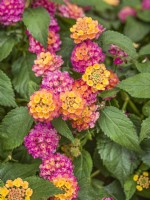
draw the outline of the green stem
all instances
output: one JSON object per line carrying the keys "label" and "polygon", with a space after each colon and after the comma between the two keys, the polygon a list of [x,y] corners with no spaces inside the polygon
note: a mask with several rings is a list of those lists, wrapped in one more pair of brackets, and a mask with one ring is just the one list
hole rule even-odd
{"label": "green stem", "polygon": [[99,170],[95,171],[95,172],[91,174],[91,178],[95,177],[96,176],[100,173],[100,170]]}
{"label": "green stem", "polygon": [[136,114],[141,117],[141,115],[139,111],[131,99],[129,101],[129,105],[130,105],[132,109],[135,113]]}

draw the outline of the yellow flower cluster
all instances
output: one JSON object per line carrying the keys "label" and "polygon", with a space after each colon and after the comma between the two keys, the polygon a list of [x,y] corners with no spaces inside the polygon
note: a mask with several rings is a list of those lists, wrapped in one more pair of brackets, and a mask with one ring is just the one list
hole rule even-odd
{"label": "yellow flower cluster", "polygon": [[66,91],[66,92],[61,94],[60,97],[60,98],[62,105],[61,104],[62,110],[62,114],[64,115],[64,119],[74,119],[74,120],[79,118],[79,115],[80,117],[85,106],[86,102],[78,92],[74,91]]}
{"label": "yellow flower cluster", "polygon": [[10,180],[7,181],[4,187],[0,187],[0,200],[30,200],[31,195],[32,197],[33,190],[29,188],[29,183],[26,181],[24,181],[20,178],[15,179],[14,181]]}
{"label": "yellow flower cluster", "polygon": [[136,188],[138,191],[142,191],[144,189],[148,189],[150,186],[150,182],[149,173],[147,172],[143,172],[143,174],[141,175],[136,175],[138,174],[134,175],[133,179],[136,183],[137,181],[137,185]]}
{"label": "yellow flower cluster", "polygon": [[99,37],[100,33],[102,32],[101,28],[100,28],[97,20],[92,20],[92,18],[90,17],[84,17],[82,18],[78,18],[76,24],[72,27],[70,28],[71,34],[71,38],[75,40],[74,41],[75,43],[79,43],[85,40],[89,39],[91,40]]}
{"label": "yellow flower cluster", "polygon": [[55,99],[53,94],[52,92],[45,89],[41,89],[43,90],[36,91],[31,97],[30,95],[30,101],[28,105],[30,114],[32,115],[35,120],[42,122],[47,122],[53,119],[57,114],[59,107],[57,104],[57,100]]}
{"label": "yellow flower cluster", "polygon": [[120,2],[119,0],[102,0],[105,2],[110,5],[114,6],[118,6]]}
{"label": "yellow flower cluster", "polygon": [[92,66],[87,67],[86,71],[85,72],[82,77],[83,81],[85,81],[87,84],[88,85],[92,87],[93,89],[98,90],[105,90],[105,88],[109,85],[109,81],[110,73],[106,68],[104,64],[95,64]]}

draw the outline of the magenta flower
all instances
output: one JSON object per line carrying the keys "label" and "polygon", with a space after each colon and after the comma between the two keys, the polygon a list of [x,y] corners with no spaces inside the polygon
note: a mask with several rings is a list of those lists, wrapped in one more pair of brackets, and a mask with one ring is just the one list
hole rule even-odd
{"label": "magenta flower", "polygon": [[150,0],[143,0],[142,3],[142,8],[145,10],[149,10],[150,8]]}
{"label": "magenta flower", "polygon": [[46,157],[47,157],[56,152],[56,151],[59,141],[60,138],[56,131],[52,126],[51,124],[41,123],[39,123],[35,125],[33,129],[31,129],[30,133],[24,139],[24,144],[27,149],[29,153],[30,154],[35,158],[39,158],[43,159]]}
{"label": "magenta flower", "polygon": [[52,90],[54,94],[58,94],[59,95],[61,93],[72,89],[72,85],[74,80],[70,76],[68,72],[54,71],[56,72],[50,72],[43,78],[41,88],[45,88],[49,90]]}
{"label": "magenta flower", "polygon": [[17,22],[22,20],[22,15],[24,11],[25,5],[25,1],[23,0],[1,0],[0,3],[0,23],[4,25],[10,25]]}
{"label": "magenta flower", "polygon": [[45,179],[50,180],[51,180],[58,176],[59,175],[63,176],[63,175],[67,174],[69,175],[73,175],[73,167],[72,163],[70,159],[64,155],[59,153],[55,153],[57,154],[53,154],[49,157],[48,157],[42,161],[42,163],[39,168],[40,168],[40,176]]}
{"label": "magenta flower", "polygon": [[134,8],[127,6],[125,7],[123,7],[120,11],[118,15],[119,19],[124,23],[126,20],[128,16],[136,16],[136,10]]}
{"label": "magenta flower", "polygon": [[75,48],[73,50],[71,57],[71,62],[74,70],[80,73],[84,73],[87,67],[93,65],[97,63],[104,62],[105,58],[105,54],[103,53],[101,48],[99,47],[97,43],[92,42],[91,40],[87,40],[75,46]]}

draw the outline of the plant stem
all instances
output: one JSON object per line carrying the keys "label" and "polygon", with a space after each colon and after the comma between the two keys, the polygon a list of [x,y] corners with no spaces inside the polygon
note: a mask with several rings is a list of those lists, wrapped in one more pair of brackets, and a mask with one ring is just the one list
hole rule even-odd
{"label": "plant stem", "polygon": [[99,170],[95,171],[95,172],[91,174],[91,178],[95,177],[96,176],[100,173],[100,170]]}

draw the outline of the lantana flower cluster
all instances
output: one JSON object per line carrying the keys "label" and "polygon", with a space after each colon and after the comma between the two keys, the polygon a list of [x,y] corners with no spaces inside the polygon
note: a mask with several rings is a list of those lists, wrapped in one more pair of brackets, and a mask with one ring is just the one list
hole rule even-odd
{"label": "lantana flower cluster", "polygon": [[12,181],[13,180],[7,180],[5,185],[2,187],[0,187],[0,199],[5,200],[30,200],[31,195],[32,197],[33,191],[30,187],[29,189],[29,183],[26,181],[24,181],[20,178],[18,178]]}
{"label": "lantana flower cluster", "polygon": [[138,191],[142,191],[144,189],[149,189],[150,187],[150,179],[149,172],[145,171],[143,173],[139,175],[137,174],[134,175],[133,180],[137,183],[136,188]]}

